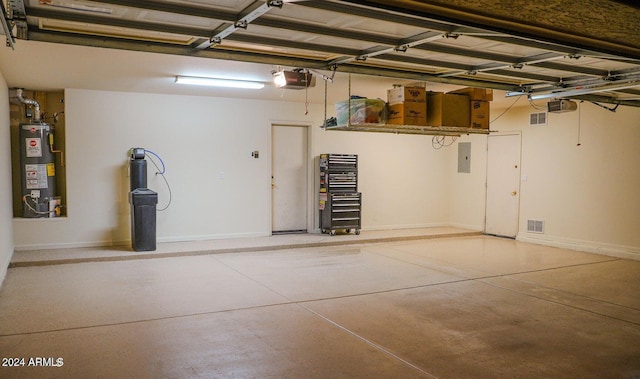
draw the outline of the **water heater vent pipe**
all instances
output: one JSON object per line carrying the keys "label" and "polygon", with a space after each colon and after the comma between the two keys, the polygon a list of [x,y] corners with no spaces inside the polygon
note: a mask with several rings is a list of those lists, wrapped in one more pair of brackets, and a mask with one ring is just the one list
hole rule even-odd
{"label": "water heater vent pipe", "polygon": [[34,107],[34,114],[33,121],[36,122],[40,122],[40,107],[39,103],[35,100],[31,99],[25,99],[23,96],[23,89],[20,88],[16,90],[16,96],[18,100],[22,103],[26,104],[31,105]]}

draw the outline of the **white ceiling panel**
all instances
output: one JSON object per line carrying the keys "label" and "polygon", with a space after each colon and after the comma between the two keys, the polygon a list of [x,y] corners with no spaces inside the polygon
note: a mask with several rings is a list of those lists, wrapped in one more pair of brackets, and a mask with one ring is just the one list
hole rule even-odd
{"label": "white ceiling panel", "polygon": [[189,16],[183,15],[177,18],[175,14],[164,12],[158,12],[142,11],[135,15],[130,15],[130,19],[145,21],[163,23],[171,25],[179,25],[197,27],[206,28],[212,31],[224,23],[218,20],[194,16]]}
{"label": "white ceiling panel", "polygon": [[218,9],[222,9],[226,11],[238,13],[255,2],[252,0],[218,0],[214,1],[206,0],[173,0],[172,3],[191,5],[195,5],[205,7],[210,7]]}
{"label": "white ceiling panel", "polygon": [[[489,88],[533,94],[542,85],[570,80],[573,87],[586,85],[598,87],[599,101],[615,102],[622,98],[636,106],[630,99],[640,95],[640,47],[633,43],[640,20],[639,8],[612,1],[606,4],[618,16],[599,29],[580,29],[581,23],[561,16],[564,24],[543,28],[536,24],[543,21],[530,17],[536,8],[524,2],[516,8],[509,6],[508,18],[477,19],[473,1],[459,0],[455,10],[428,2],[331,0],[318,1],[236,0],[152,0],[136,1],[114,0],[12,0],[11,5],[23,3],[25,15],[11,8],[6,20],[16,32],[7,38],[10,45],[19,44],[24,39],[47,43],[79,45],[225,60],[381,76],[446,84]],[[595,7],[592,11],[581,9],[579,14],[586,20],[592,19],[598,11]],[[621,90],[611,90],[602,97],[602,87],[626,87]],[[500,2],[495,2],[496,16],[506,9]],[[621,41],[622,36],[633,42]],[[592,39],[584,39],[591,32]]]}

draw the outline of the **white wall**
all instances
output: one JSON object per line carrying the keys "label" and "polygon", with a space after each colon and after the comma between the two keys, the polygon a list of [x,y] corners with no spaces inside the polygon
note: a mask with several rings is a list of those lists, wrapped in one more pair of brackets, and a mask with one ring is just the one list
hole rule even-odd
{"label": "white wall", "polygon": [[[269,235],[271,230],[270,188],[271,158],[271,124],[283,122],[311,125],[310,171],[314,171],[315,157],[321,153],[355,153],[360,155],[359,189],[363,194],[363,230],[451,225],[480,230],[484,229],[487,136],[462,136],[458,142],[472,142],[472,174],[457,173],[457,144],[440,150],[433,150],[430,136],[422,136],[326,131],[319,128],[324,116],[324,105],[311,103],[306,117],[303,103],[190,96],[112,92],[71,89],[66,91],[68,217],[50,220],[34,219],[15,219],[13,236],[16,249],[127,244],[130,237],[127,168],[129,147],[141,146],[159,153],[167,164],[167,176],[173,189],[173,202],[168,211],[158,214],[158,241],[168,241]],[[620,106],[615,114],[584,102],[579,113],[550,114],[548,126],[528,127],[529,113],[534,110],[525,102],[521,101],[491,125],[493,130],[522,132],[522,174],[528,179],[521,183],[520,211],[518,239],[534,242],[622,256],[640,257],[640,202],[636,196],[640,184],[640,151],[634,144],[640,140],[640,109]],[[160,208],[167,202],[167,192],[160,178],[150,175],[149,187],[160,193]],[[526,233],[527,219],[543,219],[546,223],[545,234]],[[494,107],[491,112],[494,119],[505,108]],[[250,158],[250,151],[261,151],[261,159]],[[582,146],[577,146],[579,115]],[[317,230],[317,212],[313,217],[313,230]]]}
{"label": "white wall", "polygon": [[1,72],[0,75],[0,285],[6,274],[6,270],[13,253],[13,240],[12,219],[13,215],[12,206],[12,189],[10,135],[10,117],[8,91],[8,86]]}
{"label": "white wall", "polygon": [[315,155],[323,153],[354,153],[359,155],[359,169],[358,178],[359,190],[363,195],[362,217],[363,229],[386,229],[436,226],[448,225],[447,156],[445,151],[437,151],[431,148],[431,136],[399,135],[380,133],[346,132],[336,131],[318,131],[315,137]]}
{"label": "white wall", "polygon": [[[432,147],[432,136],[358,132],[324,131],[314,128],[314,156],[324,153],[355,153],[359,155],[359,190],[363,195],[362,217],[363,229],[371,230],[441,226],[455,224],[483,231],[484,210],[479,220],[476,212],[470,212],[456,220],[452,220],[450,196],[451,186],[450,182],[457,169],[457,162],[452,168],[451,163],[457,156],[457,145],[437,150]],[[329,95],[333,95],[337,92],[343,95],[342,100],[347,99],[350,94],[387,100],[387,89],[393,87],[382,78],[353,75],[351,79],[351,93],[346,89],[329,89]],[[426,89],[431,91],[448,91],[458,87],[429,83]],[[484,189],[484,184],[477,188],[469,188],[475,193]],[[329,104],[328,114],[333,115],[333,105]],[[482,207],[483,194],[479,206]],[[476,170],[477,174],[484,170]]]}
{"label": "white wall", "polygon": [[[130,209],[128,201],[129,181],[127,174],[129,147],[143,147],[158,153],[165,161],[173,195],[171,207],[157,216],[157,241],[169,241],[267,235],[271,234],[271,124],[282,122],[310,125],[312,138],[310,171],[314,169],[314,157],[321,153],[360,153],[360,190],[363,194],[363,229],[375,229],[447,225],[449,215],[447,197],[447,153],[431,149],[431,137],[328,131],[320,130],[325,106],[317,104],[309,104],[309,115],[304,116],[304,104],[273,101],[115,92],[68,89],[65,94],[67,185],[68,192],[67,217],[56,219],[14,219],[16,249],[125,244],[130,238]],[[159,193],[159,208],[166,204],[168,193],[160,178],[150,175],[148,186]],[[261,159],[253,159],[249,154],[256,149],[261,152]],[[150,174],[156,171],[149,165]]]}
{"label": "white wall", "polygon": [[[487,135],[463,135],[451,147],[445,148],[448,158],[446,171],[448,175],[447,187],[448,199],[448,216],[449,224],[453,226],[475,230],[484,230],[485,218],[487,152]],[[470,173],[458,173],[458,146],[459,142],[471,142],[471,168]]]}
{"label": "white wall", "polygon": [[[580,111],[548,115],[548,124],[544,126],[528,126],[529,114],[536,110],[522,102],[521,106],[513,108],[495,123],[495,129],[504,130],[522,130],[522,174],[520,206],[520,221],[518,239],[528,241],[620,256],[640,258],[640,200],[638,189],[640,185],[640,150],[637,145],[640,140],[640,109],[621,106],[613,113],[588,102],[580,103]],[[526,233],[526,223],[528,219],[545,220],[545,234]],[[579,128],[581,145],[577,146]]]}

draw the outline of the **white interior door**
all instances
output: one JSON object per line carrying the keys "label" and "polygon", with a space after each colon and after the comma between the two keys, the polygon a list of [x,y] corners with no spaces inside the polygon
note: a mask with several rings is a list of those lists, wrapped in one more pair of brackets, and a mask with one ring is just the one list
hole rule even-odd
{"label": "white interior door", "polygon": [[518,229],[520,169],[521,143],[521,137],[518,133],[508,135],[492,135],[488,137],[487,191],[485,233],[513,238],[517,235]]}
{"label": "white interior door", "polygon": [[272,232],[291,232],[307,230],[307,171],[308,167],[307,126],[298,126],[273,125],[272,130]]}

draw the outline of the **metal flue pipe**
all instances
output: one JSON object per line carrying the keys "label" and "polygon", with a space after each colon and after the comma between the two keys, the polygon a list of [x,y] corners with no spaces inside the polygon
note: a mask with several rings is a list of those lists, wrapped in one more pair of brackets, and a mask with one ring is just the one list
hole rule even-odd
{"label": "metal flue pipe", "polygon": [[16,90],[16,96],[18,100],[22,103],[26,104],[31,105],[34,107],[34,114],[33,121],[36,122],[40,122],[40,107],[39,103],[35,100],[31,99],[25,99],[23,96],[23,89],[20,88]]}

